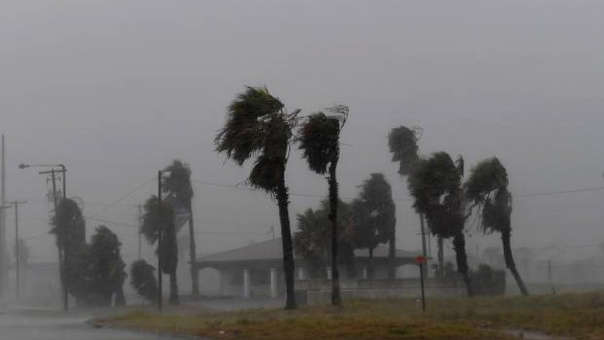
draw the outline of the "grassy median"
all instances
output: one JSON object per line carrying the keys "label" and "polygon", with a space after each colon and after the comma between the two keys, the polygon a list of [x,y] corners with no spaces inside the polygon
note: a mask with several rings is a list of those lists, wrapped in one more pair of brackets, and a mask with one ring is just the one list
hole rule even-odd
{"label": "grassy median", "polygon": [[176,308],[161,315],[148,311],[136,311],[115,317],[98,320],[99,324],[156,332],[204,336],[215,339],[338,339],[500,339],[511,338],[505,331],[512,329],[527,329],[555,335],[571,336],[581,339],[604,339],[604,293],[567,294],[550,296],[440,299],[428,300],[428,312],[422,313],[415,300],[407,299],[385,300],[360,300],[346,301],[341,309],[328,306],[311,306],[292,311],[262,309],[231,312],[194,311],[190,309],[185,313]]}

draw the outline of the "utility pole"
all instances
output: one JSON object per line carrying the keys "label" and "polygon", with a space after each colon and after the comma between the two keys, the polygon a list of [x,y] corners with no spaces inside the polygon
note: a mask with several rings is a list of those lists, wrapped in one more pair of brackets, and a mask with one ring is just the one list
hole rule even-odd
{"label": "utility pole", "polygon": [[[68,311],[68,291],[66,282],[65,271],[65,258],[66,252],[62,243],[61,237],[57,235],[58,254],[59,266],[60,278],[62,289],[63,307],[64,311]],[[56,180],[56,172],[63,172],[63,200],[66,196],[65,185],[65,169],[58,170],[52,167],[50,171],[42,171],[38,174],[50,174],[51,178],[52,186],[52,190],[54,210],[55,216],[56,216],[59,204],[57,195]]]}
{"label": "utility pole", "polygon": [[[158,268],[158,308],[161,313],[162,310],[162,293],[163,295],[162,288],[162,270],[161,253],[162,231],[163,226],[159,225],[158,228],[158,247],[157,254],[158,260],[157,258]],[[158,219],[161,224],[162,206],[162,172],[161,169],[158,173],[158,191],[157,195],[158,203]]]}
{"label": "utility pole", "polygon": [[19,241],[19,206],[28,202],[26,201],[11,201],[10,203],[13,205],[15,214],[15,261],[16,283],[16,294],[17,302],[20,298],[20,267],[21,253]]}
{"label": "utility pole", "polygon": [[[56,183],[56,173],[62,173],[62,200],[67,199],[66,190],[66,174],[67,170],[64,164],[27,164],[23,163],[18,166],[20,170],[32,167],[37,168],[51,168],[47,171],[40,171],[39,174],[44,175],[50,175],[52,183],[52,189],[53,203],[55,216],[56,216],[58,205],[58,201]],[[62,287],[63,307],[64,311],[68,311],[68,291],[66,283],[65,270],[65,259],[67,254],[62,243],[61,238],[57,234],[58,261],[60,282]]]}

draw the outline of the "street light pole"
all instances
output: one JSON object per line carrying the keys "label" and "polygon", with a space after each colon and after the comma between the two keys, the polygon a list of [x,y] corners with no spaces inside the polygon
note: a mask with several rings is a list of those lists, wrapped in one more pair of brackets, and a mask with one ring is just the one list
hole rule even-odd
{"label": "street light pole", "polygon": [[[66,199],[66,174],[67,170],[64,164],[25,164],[23,163],[19,165],[19,169],[31,168],[29,167],[38,168],[50,168],[50,170],[44,171],[40,171],[39,174],[45,175],[49,174],[51,176],[52,184],[52,190],[54,210],[56,216],[58,205],[56,186],[56,173],[58,172],[62,173],[62,188],[63,186],[62,200]],[[57,236],[58,259],[59,273],[62,288],[63,306],[64,311],[68,311],[69,307],[68,298],[68,292],[65,274],[65,263],[66,253],[61,241],[61,237]]]}

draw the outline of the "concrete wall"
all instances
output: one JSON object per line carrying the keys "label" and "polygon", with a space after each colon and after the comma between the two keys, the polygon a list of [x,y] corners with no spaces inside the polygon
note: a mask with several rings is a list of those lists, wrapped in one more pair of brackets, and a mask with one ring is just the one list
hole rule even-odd
{"label": "concrete wall", "polygon": [[[356,281],[342,281],[341,284],[343,298],[368,298],[372,299],[391,298],[419,298],[421,295],[420,284],[418,280],[358,280]],[[326,280],[297,281],[296,290],[305,290],[308,304],[323,304],[329,302],[331,290],[330,281]],[[460,284],[447,284],[433,280],[427,280],[425,283],[425,293],[427,297],[450,297],[465,296],[466,292],[464,286]]]}

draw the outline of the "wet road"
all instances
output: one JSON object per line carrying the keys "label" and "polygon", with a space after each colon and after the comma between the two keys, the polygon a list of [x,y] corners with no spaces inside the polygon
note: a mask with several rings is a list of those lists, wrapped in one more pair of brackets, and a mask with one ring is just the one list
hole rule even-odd
{"label": "wet road", "polygon": [[34,316],[18,314],[0,314],[0,340],[106,340],[173,340],[177,338],[150,334],[146,334],[102,328],[95,328],[85,323],[90,317],[78,317]]}

